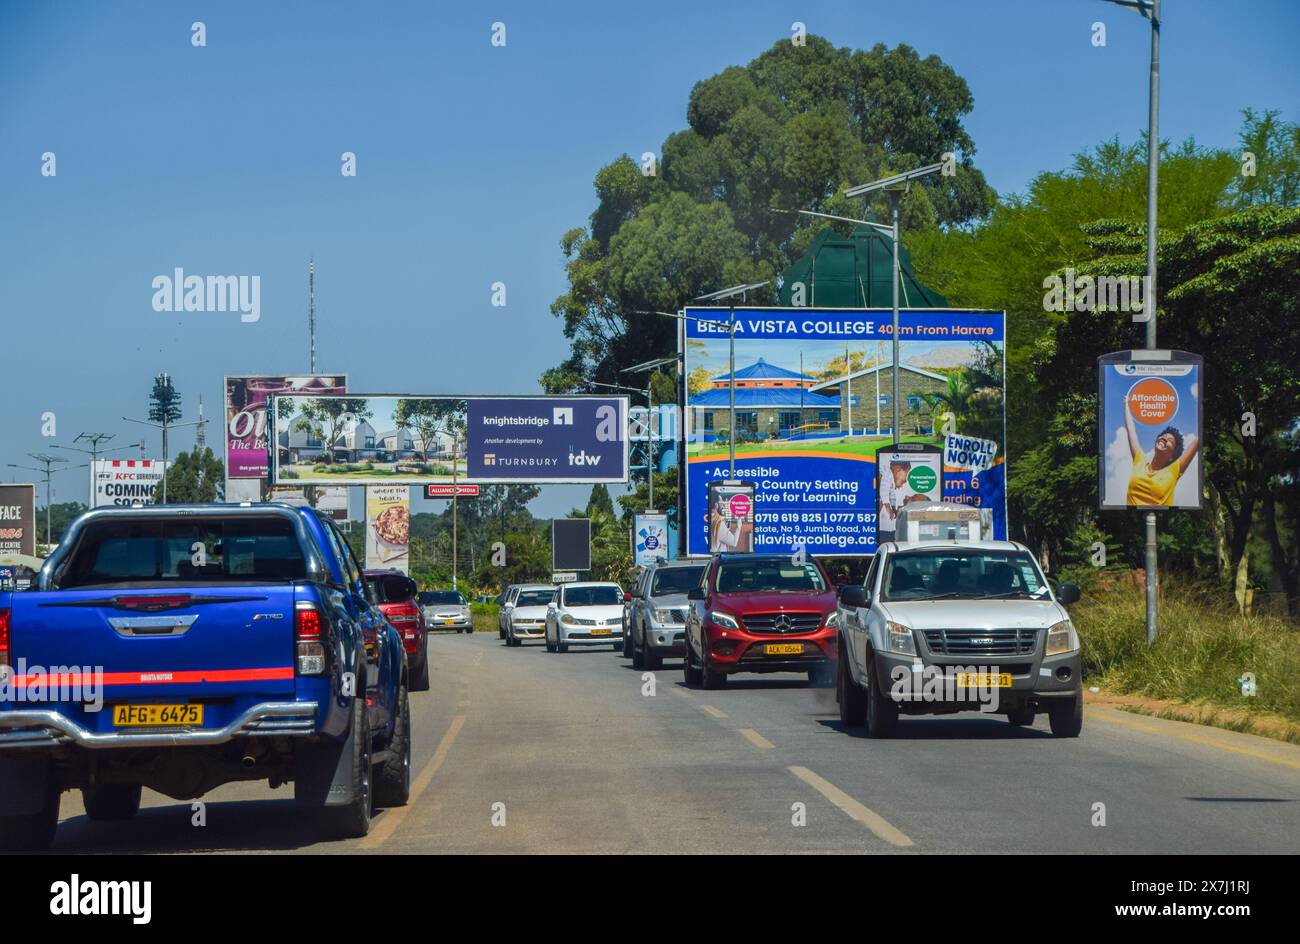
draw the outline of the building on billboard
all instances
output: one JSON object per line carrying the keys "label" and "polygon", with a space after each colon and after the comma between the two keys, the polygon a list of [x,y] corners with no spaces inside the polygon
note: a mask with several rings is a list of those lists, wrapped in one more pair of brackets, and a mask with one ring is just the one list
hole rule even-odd
{"label": "building on billboard", "polygon": [[153,504],[156,491],[164,476],[166,467],[163,461],[147,459],[133,460],[112,459],[108,460],[94,460],[93,483],[90,499],[90,508],[106,506],[129,506],[137,504]]}
{"label": "building on billboard", "polygon": [[[839,421],[842,429],[884,432],[892,421],[892,363],[879,363],[842,376],[820,382],[809,388],[813,393],[831,396],[841,403]],[[927,435],[933,431],[934,397],[947,392],[947,378],[942,374],[911,365],[899,363],[900,426],[904,434]]]}

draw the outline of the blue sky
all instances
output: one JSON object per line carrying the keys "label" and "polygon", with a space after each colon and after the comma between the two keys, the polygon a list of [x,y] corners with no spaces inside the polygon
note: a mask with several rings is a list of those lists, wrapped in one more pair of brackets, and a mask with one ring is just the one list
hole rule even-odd
{"label": "blue sky", "polygon": [[[789,37],[794,20],[841,46],[906,43],[944,59],[970,84],[976,107],[965,122],[977,145],[976,161],[999,192],[1020,190],[1041,170],[1065,167],[1073,154],[1115,134],[1131,141],[1145,125],[1148,30],[1140,16],[1098,0],[704,4],[512,3],[493,4],[257,2],[8,2],[0,4],[0,292],[6,401],[0,425],[0,479],[34,477],[3,466],[87,430],[116,432],[118,444],[155,434],[119,419],[144,414],[152,374],[171,372],[193,420],[200,393],[211,417],[218,417],[223,374],[306,370],[306,258],[316,257],[320,369],[348,372],[353,389],[442,393],[528,393],[568,347],[547,306],[565,287],[558,238],[591,213],[595,170],[620,154],[658,150],[665,136],[683,127],[692,84]],[[1163,38],[1161,137],[1233,147],[1242,107],[1277,108],[1294,122],[1300,87],[1293,61],[1300,3],[1168,0]],[[155,313],[152,278],[178,267],[195,274],[256,274],[262,278],[261,320],[245,325],[233,314]],[[585,502],[587,487],[550,487],[533,509],[548,515]],[[56,477],[55,501],[86,499],[85,470]],[[207,48],[190,46],[190,23],[207,24]],[[58,437],[41,438],[41,413],[57,414]],[[357,177],[339,175],[343,151],[357,154]],[[41,177],[41,154],[56,153],[58,177]],[[490,305],[490,286],[507,283],[507,307]],[[1091,23],[1106,23],[1107,47],[1091,46]],[[506,23],[507,46],[490,45],[491,23]],[[173,448],[188,448],[191,433],[178,432]]]}

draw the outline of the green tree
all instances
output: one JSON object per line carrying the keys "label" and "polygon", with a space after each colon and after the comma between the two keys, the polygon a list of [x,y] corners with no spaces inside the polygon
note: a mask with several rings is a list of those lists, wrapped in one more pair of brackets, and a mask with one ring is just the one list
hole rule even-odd
{"label": "green tree", "polygon": [[[224,465],[214,454],[211,448],[205,448],[201,453],[196,449],[190,452],[181,452],[171,462],[166,472],[167,504],[182,504],[209,503],[221,500],[224,494]],[[163,504],[163,487],[155,488],[154,504]]]}
{"label": "green tree", "polygon": [[[367,420],[374,416],[367,399],[341,397],[337,398],[308,398],[299,403],[300,417],[295,428],[313,434],[324,443],[329,463],[335,463],[335,447],[337,439],[344,431],[349,422]],[[280,400],[281,410],[292,410],[292,404],[287,400]]]}
{"label": "green tree", "polygon": [[439,433],[457,440],[464,435],[466,418],[466,401],[449,399],[405,398],[398,400],[394,420],[398,427],[413,430],[420,441],[422,455],[426,463],[430,461],[431,453],[438,449]]}
{"label": "green tree", "polygon": [[[585,228],[571,229],[561,240],[569,287],[550,307],[571,343],[569,358],[543,375],[543,388],[554,393],[585,390],[587,382],[617,383],[619,369],[675,349],[675,323],[650,311],[673,311],[693,297],[733,283],[773,280],[811,241],[821,224],[772,210],[806,208],[859,215],[861,204],[841,196],[846,186],[956,154],[961,170],[957,175],[931,178],[911,190],[902,208],[907,227],[966,224],[987,214],[996,197],[972,162],[975,146],[961,121],[974,105],[966,83],[936,56],[922,58],[908,46],[850,51],[811,35],[803,47],[781,40],[745,67],[732,67],[695,85],[687,104],[688,128],[671,135],[662,146],[661,173],[650,178],[626,154],[600,170],[594,179],[598,203]],[[772,303],[774,285],[749,295],[750,304]]]}

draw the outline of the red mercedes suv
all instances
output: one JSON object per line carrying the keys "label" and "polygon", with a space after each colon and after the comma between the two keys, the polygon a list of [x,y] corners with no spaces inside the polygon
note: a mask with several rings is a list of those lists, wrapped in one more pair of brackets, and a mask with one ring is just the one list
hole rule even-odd
{"label": "red mercedes suv", "polygon": [[363,574],[375,603],[399,634],[407,654],[409,691],[425,691],[429,689],[428,632],[423,612],[415,601],[418,587],[415,581],[407,575],[397,570],[367,569]]}
{"label": "red mercedes suv", "polygon": [[835,676],[837,608],[835,590],[820,562],[812,560],[797,564],[789,554],[722,554],[713,557],[699,586],[688,592],[684,678],[688,685],[701,683],[708,689],[723,687],[729,674],[741,672],[806,672],[812,684],[829,685]]}

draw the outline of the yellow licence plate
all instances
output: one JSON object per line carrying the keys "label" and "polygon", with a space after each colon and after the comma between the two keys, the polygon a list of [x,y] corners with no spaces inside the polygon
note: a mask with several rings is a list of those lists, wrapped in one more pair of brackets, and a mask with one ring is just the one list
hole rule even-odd
{"label": "yellow licence plate", "polygon": [[593,636],[610,635],[612,631],[609,629],[594,629],[590,632]]}
{"label": "yellow licence plate", "polygon": [[802,644],[795,643],[793,644],[766,644],[764,650],[766,655],[797,655],[802,653],[803,649]]}
{"label": "yellow licence plate", "polygon": [[444,625],[453,625],[455,621],[454,619],[444,619],[443,622]]}
{"label": "yellow licence plate", "polygon": [[991,673],[958,673],[956,677],[956,684],[961,687],[974,688],[1008,688],[1012,686],[1012,676],[1008,673],[995,674]]}
{"label": "yellow licence plate", "polygon": [[203,721],[203,705],[172,705],[151,704],[147,705],[114,705],[113,722],[115,726],[201,726]]}

